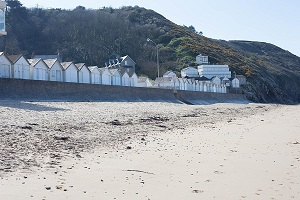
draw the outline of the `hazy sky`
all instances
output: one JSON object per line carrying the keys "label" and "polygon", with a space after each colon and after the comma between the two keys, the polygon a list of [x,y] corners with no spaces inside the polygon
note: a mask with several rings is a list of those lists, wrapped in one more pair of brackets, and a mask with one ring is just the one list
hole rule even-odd
{"label": "hazy sky", "polygon": [[193,25],[197,31],[202,31],[206,37],[217,39],[232,40],[246,40],[268,42],[276,45],[300,57],[300,0],[117,0],[84,0],[86,1],[74,0],[19,0],[25,7],[59,8],[72,9],[79,5],[94,9],[111,6],[115,9],[125,5],[138,6],[153,10],[161,14],[175,23],[181,25]]}

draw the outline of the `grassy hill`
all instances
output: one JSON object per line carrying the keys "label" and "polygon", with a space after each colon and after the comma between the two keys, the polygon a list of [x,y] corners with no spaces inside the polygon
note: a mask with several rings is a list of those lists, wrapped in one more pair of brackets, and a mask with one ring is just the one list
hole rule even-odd
{"label": "grassy hill", "polygon": [[156,78],[156,53],[153,44],[147,43],[146,39],[150,38],[159,45],[159,51],[161,67],[161,74],[168,70],[172,70],[179,73],[182,68],[195,65],[195,56],[201,53],[208,55],[211,63],[227,64],[238,74],[244,74],[247,78],[248,82],[244,89],[245,93],[249,99],[258,102],[299,103],[300,97],[300,58],[274,45],[260,42],[242,41],[230,41],[216,40],[200,35],[192,29],[175,24],[154,11],[139,7],[124,7],[117,9],[107,7],[99,9],[88,10],[81,6],[73,10],[53,9],[44,10],[39,8],[29,9],[24,7],[17,1],[10,1],[7,14],[7,27],[8,35],[0,38],[0,46],[6,53],[11,54],[21,53],[29,57],[33,54],[55,54],[59,52],[64,61],[84,62],[88,65],[97,65],[102,68],[110,56],[115,53],[123,55],[127,54],[137,62],[137,74]]}

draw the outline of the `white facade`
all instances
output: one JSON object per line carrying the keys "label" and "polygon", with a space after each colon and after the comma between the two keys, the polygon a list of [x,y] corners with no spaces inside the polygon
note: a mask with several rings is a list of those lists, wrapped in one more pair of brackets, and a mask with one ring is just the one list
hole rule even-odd
{"label": "white facade", "polygon": [[108,68],[99,68],[99,69],[101,76],[101,84],[107,85],[111,85],[111,81],[112,83],[111,78],[112,74],[110,72]]}
{"label": "white facade", "polygon": [[91,83],[90,78],[90,71],[87,66],[83,63],[78,63],[74,65],[77,67],[78,71],[78,82],[81,83],[87,83],[87,84]]}
{"label": "white facade", "polygon": [[101,75],[99,70],[97,66],[91,66],[87,68],[90,70],[91,74],[91,84],[101,84]]}
{"label": "white facade", "polygon": [[199,54],[201,55],[196,56],[196,63],[200,65],[204,64],[208,64],[209,63],[208,60],[208,56],[206,56]]}
{"label": "white facade", "polygon": [[212,83],[217,84],[221,84],[221,79],[218,77],[213,77],[211,80]]}
{"label": "white facade", "polygon": [[12,68],[11,63],[7,57],[5,56],[3,52],[0,52],[0,78],[12,78]]}
{"label": "white facade", "polygon": [[49,79],[49,69],[45,62],[42,59],[38,58],[36,59],[28,59],[28,61],[30,64],[30,76],[32,80],[39,80],[48,81]]}
{"label": "white facade", "polygon": [[238,78],[234,78],[231,82],[233,88],[239,88],[240,86],[240,82]]}
{"label": "white facade", "polygon": [[10,55],[12,56],[8,56],[8,58],[12,63],[13,74],[13,78],[18,79],[30,79],[30,65],[26,59],[21,55]]}
{"label": "white facade", "polygon": [[147,77],[138,77],[138,83],[137,87],[152,87],[153,86],[152,83],[151,83],[149,78]]}
{"label": "white facade", "polygon": [[231,72],[229,70],[229,66],[227,65],[202,65],[198,66],[198,72],[200,77],[203,76],[210,79],[215,76],[220,77],[224,77],[231,78]]}
{"label": "white facade", "polygon": [[181,70],[181,77],[199,77],[198,70],[196,68],[190,67],[188,67]]}
{"label": "white facade", "polygon": [[63,82],[63,68],[58,60],[59,59],[48,59],[44,60],[44,61],[50,69],[49,74],[49,80],[52,81],[56,81]]}
{"label": "white facade", "polygon": [[71,82],[78,83],[78,69],[75,65],[74,63],[70,62],[62,62],[61,65],[62,65],[64,70],[63,69],[64,82]]}
{"label": "white facade", "polygon": [[114,85],[121,86],[121,81],[122,77],[119,71],[117,70],[119,69],[110,69],[111,77],[111,85]]}
{"label": "white facade", "polygon": [[177,78],[176,72],[175,74],[173,71],[168,71],[162,76],[165,77]]}
{"label": "white facade", "polygon": [[138,78],[136,74],[137,73],[133,73],[130,77],[130,86],[133,87],[138,87]]}
{"label": "white facade", "polygon": [[130,78],[127,72],[125,72],[122,76],[122,86],[130,86]]}

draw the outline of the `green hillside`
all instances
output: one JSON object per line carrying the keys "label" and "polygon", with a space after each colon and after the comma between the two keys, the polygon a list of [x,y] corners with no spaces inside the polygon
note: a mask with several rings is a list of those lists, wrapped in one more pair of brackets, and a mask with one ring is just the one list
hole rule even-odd
{"label": "green hillside", "polygon": [[21,53],[28,57],[34,54],[54,54],[59,53],[65,61],[84,62],[88,65],[96,65],[103,67],[108,58],[113,54],[128,55],[136,61],[138,74],[156,78],[156,53],[153,44],[147,43],[146,39],[150,38],[159,45],[159,51],[161,67],[161,74],[168,70],[172,70],[179,73],[182,68],[195,65],[195,58],[199,53],[208,55],[211,63],[227,64],[238,74],[244,74],[247,78],[248,82],[244,89],[245,93],[249,99],[258,102],[298,103],[300,98],[300,58],[271,44],[247,41],[230,41],[216,40],[200,35],[191,27],[180,26],[175,24],[154,11],[138,7],[123,7],[119,9],[107,8],[88,10],[83,7],[79,6],[73,10],[53,9],[44,10],[39,8],[29,9],[24,7],[17,1],[8,1],[7,28],[8,35],[0,38],[0,46],[6,53],[11,54]]}

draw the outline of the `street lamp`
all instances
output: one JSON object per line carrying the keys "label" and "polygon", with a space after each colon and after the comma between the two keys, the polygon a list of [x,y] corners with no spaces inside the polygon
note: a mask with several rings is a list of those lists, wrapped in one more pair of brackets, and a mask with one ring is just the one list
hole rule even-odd
{"label": "street lamp", "polygon": [[152,42],[156,47],[157,61],[157,77],[159,78],[160,77],[159,70],[159,60],[158,49],[158,45],[152,40],[148,38],[147,39],[148,42]]}

